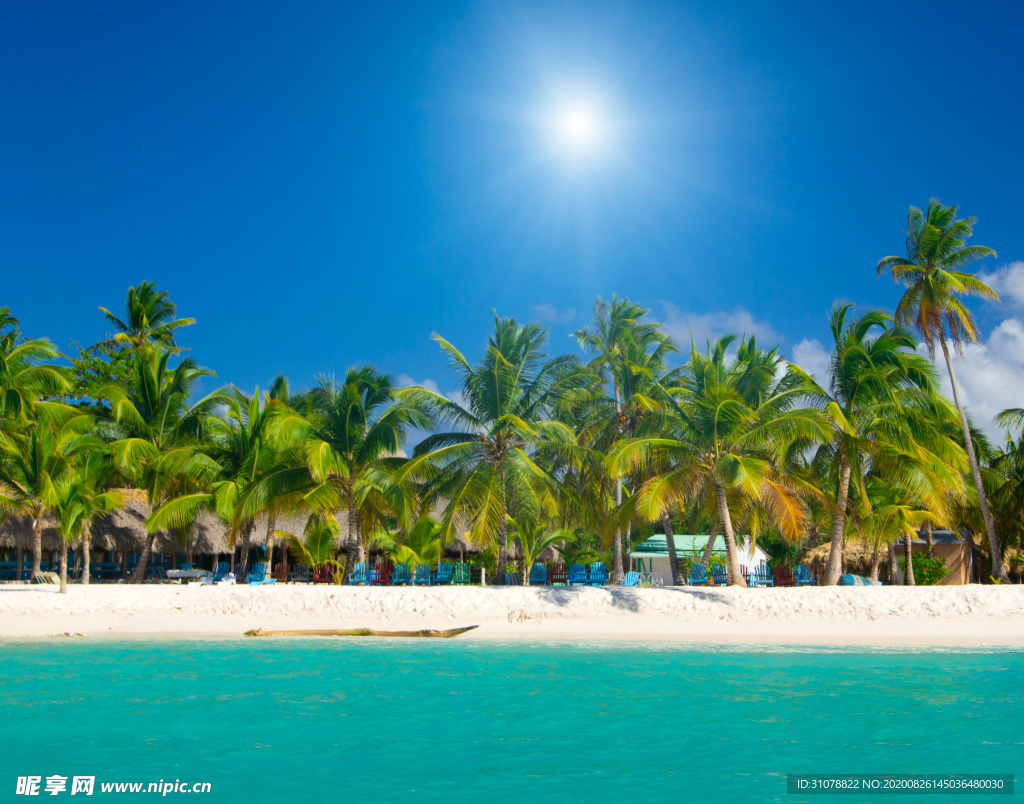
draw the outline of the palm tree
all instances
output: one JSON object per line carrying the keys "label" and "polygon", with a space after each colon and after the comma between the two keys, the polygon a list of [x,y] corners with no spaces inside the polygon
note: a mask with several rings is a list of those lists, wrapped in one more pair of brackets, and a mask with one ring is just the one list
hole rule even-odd
{"label": "palm tree", "polygon": [[343,512],[347,517],[348,531],[346,579],[354,563],[364,560],[364,537],[381,528],[388,517],[397,517],[404,525],[413,514],[409,488],[395,480],[395,473],[404,462],[402,448],[410,430],[430,428],[431,419],[413,403],[397,394],[389,376],[368,366],[349,370],[342,383],[329,376],[319,377],[317,386],[305,396],[304,412],[282,407],[275,425],[279,438],[301,446],[312,482],[302,501],[311,510],[322,515]]}
{"label": "palm tree", "polygon": [[878,261],[876,274],[891,273],[895,281],[907,287],[897,307],[894,318],[898,326],[914,326],[924,340],[930,357],[934,358],[936,341],[940,345],[950,379],[955,406],[959,414],[968,461],[979,500],[992,555],[993,576],[1002,581],[1008,581],[999,543],[984,488],[980,468],[972,442],[967,414],[962,404],[948,342],[962,356],[964,342],[978,342],[979,334],[973,314],[958,297],[972,295],[998,302],[998,295],[975,275],[962,269],[981,259],[997,256],[995,251],[984,246],[966,245],[977,219],[971,218],[957,219],[958,206],[945,207],[936,199],[930,199],[926,213],[915,207],[909,208],[905,257],[889,256]]}
{"label": "palm tree", "polygon": [[92,519],[99,513],[116,510],[124,505],[122,496],[117,490],[104,490],[104,486],[109,483],[113,475],[109,456],[104,444],[92,438],[90,443],[76,455],[72,471],[62,477],[54,486],[55,498],[54,511],[64,548],[61,552],[60,571],[60,593],[67,593],[67,548],[74,539],[81,538],[83,555],[82,584],[88,584],[90,569],[89,556]]}
{"label": "palm tree", "polygon": [[521,519],[517,521],[510,516],[509,520],[513,527],[513,533],[521,548],[523,555],[523,568],[521,580],[521,584],[525,586],[529,585],[530,574],[534,560],[546,550],[574,538],[573,532],[566,529]]}
{"label": "palm tree", "polygon": [[[740,570],[730,507],[733,498],[744,497],[758,501],[768,512],[779,531],[791,538],[800,536],[807,509],[800,495],[809,490],[786,473],[785,460],[794,443],[803,444],[826,435],[826,425],[819,411],[797,406],[809,391],[809,380],[798,367],[790,365],[783,371],[777,350],[764,354],[752,339],[744,339],[737,359],[730,364],[725,355],[735,338],[727,335],[709,346],[706,356],[692,346],[690,362],[681,370],[677,385],[668,387],[671,417],[664,433],[624,440],[611,451],[607,460],[611,472],[641,471],[647,476],[631,498],[623,504],[621,516],[637,516],[645,522],[660,518],[671,541],[671,524],[668,514],[674,507],[712,495],[725,539],[729,584],[745,585]],[[674,584],[681,583],[678,566],[671,551]]]}
{"label": "palm tree", "polygon": [[[584,350],[596,355],[586,367],[610,386],[611,399],[598,397],[590,402],[604,426],[606,439],[610,442],[620,437],[633,438],[636,434],[640,418],[658,408],[651,401],[653,388],[664,371],[666,357],[677,350],[671,338],[662,332],[660,323],[641,321],[650,311],[614,294],[609,304],[598,298],[594,308],[594,321],[590,326],[573,333]],[[622,529],[618,527],[614,533],[613,577],[620,579],[623,575]],[[615,477],[615,506],[622,504],[622,477]],[[601,414],[606,402],[611,402],[611,409]]]}
{"label": "palm tree", "polygon": [[0,422],[6,422],[9,428],[16,423],[23,425],[32,417],[54,411],[65,410],[65,406],[42,399],[48,396],[58,396],[70,393],[71,385],[68,372],[65,368],[52,365],[47,362],[58,358],[60,354],[54,345],[45,338],[23,339],[18,319],[14,317],[8,307],[0,307]]}
{"label": "palm tree", "polygon": [[340,527],[333,516],[312,515],[307,520],[302,538],[286,532],[277,532],[288,540],[289,550],[296,562],[305,564],[311,568],[318,569],[328,563],[339,564],[334,558],[337,552],[336,541],[340,533]]}
{"label": "palm tree", "polygon": [[148,538],[130,582],[141,583],[144,578],[156,533],[162,529],[182,530],[189,525],[187,514],[160,508],[167,501],[205,492],[221,473],[221,466],[202,451],[209,433],[215,407],[225,401],[222,392],[215,392],[189,405],[199,379],[211,373],[185,357],[173,371],[168,365],[172,352],[159,347],[138,352],[129,386],[113,385],[100,390],[100,396],[110,402],[112,419],[118,427],[120,437],[110,444],[116,466],[124,475],[137,481],[146,492],[152,514],[147,524]]}
{"label": "palm tree", "polygon": [[442,520],[444,538],[448,540],[459,522],[467,519],[472,540],[481,545],[497,537],[498,551],[496,577],[500,582],[506,570],[509,515],[533,520],[556,513],[557,479],[543,467],[544,460],[580,460],[586,451],[578,445],[573,429],[551,417],[562,396],[583,386],[585,379],[574,356],[564,355],[550,359],[545,350],[548,333],[534,324],[520,325],[514,319],[495,316],[495,328],[480,364],[472,365],[456,347],[435,333],[434,337],[449,358],[449,368],[459,376],[459,402],[422,388],[405,389],[401,395],[430,412],[435,419],[453,429],[433,434],[422,441],[400,475],[404,478],[425,478],[427,497],[447,501]]}
{"label": "palm tree", "polygon": [[[139,350],[150,344],[156,344],[173,353],[179,352],[174,337],[176,329],[196,323],[194,318],[174,319],[176,308],[167,291],[156,291],[154,282],[143,281],[137,286],[128,289],[125,319],[120,318],[104,307],[98,307],[117,331],[112,342]],[[97,345],[111,343],[107,341]]]}
{"label": "palm tree", "polygon": [[909,330],[891,324],[892,318],[879,311],[870,311],[848,320],[852,304],[835,304],[830,316],[830,330],[835,344],[831,358],[828,390],[815,386],[814,403],[827,414],[831,430],[813,459],[825,481],[836,489],[831,546],[822,583],[829,585],[837,583],[842,571],[842,553],[852,484],[862,500],[869,499],[864,483],[871,469],[881,470],[884,478],[925,495],[939,486],[958,487],[957,457],[956,445],[937,430],[936,415],[942,408],[935,396],[934,366],[914,351],[915,342]]}

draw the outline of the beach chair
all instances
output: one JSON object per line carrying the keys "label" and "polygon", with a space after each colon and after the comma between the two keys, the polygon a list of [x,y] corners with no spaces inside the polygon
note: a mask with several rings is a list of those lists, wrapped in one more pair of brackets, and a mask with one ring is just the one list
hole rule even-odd
{"label": "beach chair", "polygon": [[279,582],[284,583],[288,581],[289,568],[287,562],[280,562],[275,566],[273,574],[274,579]]}
{"label": "beach chair", "polygon": [[354,571],[349,573],[349,585],[368,585],[368,562],[357,562],[354,567]]}
{"label": "beach chair", "polygon": [[638,571],[630,571],[625,574],[620,586],[627,587],[636,587],[639,585],[640,575]]}
{"label": "beach chair", "polygon": [[881,582],[872,580],[866,577],[849,574],[840,575],[838,586],[882,586]]}
{"label": "beach chair", "polygon": [[586,584],[592,586],[602,586],[607,584],[608,580],[608,575],[607,570],[604,564],[600,562],[596,562],[590,566]]}
{"label": "beach chair", "polygon": [[751,586],[751,579],[749,571],[746,567],[741,567],[741,574],[747,586]]}
{"label": "beach chair", "polygon": [[391,585],[410,585],[412,578],[411,571],[409,565],[404,563],[399,563],[394,566],[391,576]]}
{"label": "beach chair", "polygon": [[541,563],[535,563],[531,569],[528,584],[531,585],[547,585],[547,568],[545,564]]}
{"label": "beach chair", "polygon": [[276,583],[276,579],[268,578],[268,564],[265,562],[258,562],[248,574],[247,583],[251,586],[270,585]]}
{"label": "beach chair", "polygon": [[771,568],[766,564],[761,563],[755,567],[749,577],[748,585],[755,587],[774,587],[775,583]]}
{"label": "beach chair", "polygon": [[334,565],[328,564],[324,564],[314,568],[313,581],[314,584],[329,584],[334,583]]}
{"label": "beach chair", "polygon": [[688,577],[689,585],[694,586],[708,586],[708,580],[707,571],[702,563],[694,563],[689,569]]}
{"label": "beach chair", "polygon": [[418,564],[415,569],[411,579],[412,585],[431,585],[431,566],[427,564]]}
{"label": "beach chair", "polygon": [[558,562],[551,565],[548,575],[549,583],[552,585],[565,585],[567,582],[567,571],[563,563]]}
{"label": "beach chair", "polygon": [[788,568],[780,565],[772,569],[775,586],[780,587],[791,587],[796,585],[796,581],[792,571]]}
{"label": "beach chair", "polygon": [[467,563],[458,563],[453,567],[452,585],[469,585],[471,582],[471,566]]}
{"label": "beach chair", "polygon": [[570,586],[583,585],[587,585],[587,573],[584,564],[571,564],[567,576],[567,584]]}
{"label": "beach chair", "polygon": [[215,569],[213,579],[213,583],[218,583],[224,580],[230,571],[230,563],[225,561],[226,562],[218,562]]}
{"label": "beach chair", "polygon": [[724,564],[712,564],[708,569],[708,585],[721,586],[726,586],[728,582],[727,570]]}
{"label": "beach chair", "polygon": [[793,570],[797,587],[807,585],[811,586],[816,585],[816,581],[811,574],[809,567],[801,565],[799,565]]}
{"label": "beach chair", "polygon": [[235,564],[234,572],[236,583],[243,584],[247,582],[248,574],[247,564],[243,563]]}
{"label": "beach chair", "polygon": [[517,572],[513,572],[511,573],[507,572],[505,574],[505,586],[520,586],[520,580]]}
{"label": "beach chair", "polygon": [[391,585],[391,578],[392,568],[390,562],[384,561],[375,566],[371,571],[370,576],[370,585],[375,586]]}
{"label": "beach chair", "polygon": [[296,563],[293,567],[291,575],[291,583],[309,583],[309,566],[303,563]]}
{"label": "beach chair", "polygon": [[453,567],[451,563],[443,562],[436,571],[433,571],[431,583],[434,585],[451,585],[453,576]]}

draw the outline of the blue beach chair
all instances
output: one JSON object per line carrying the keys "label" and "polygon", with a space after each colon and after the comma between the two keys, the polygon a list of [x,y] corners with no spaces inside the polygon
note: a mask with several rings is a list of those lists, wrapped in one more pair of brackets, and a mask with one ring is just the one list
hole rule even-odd
{"label": "blue beach chair", "polygon": [[567,582],[569,586],[582,585],[587,585],[587,577],[586,568],[581,564],[572,564],[570,566],[567,578]]}
{"label": "blue beach chair", "polygon": [[689,585],[694,586],[707,586],[708,584],[707,570],[702,563],[696,563],[690,567],[689,574]]}
{"label": "blue beach chair", "polygon": [[725,586],[728,582],[726,568],[724,564],[713,564],[709,569],[708,574],[709,581],[712,581],[715,586]]}
{"label": "blue beach chair", "polygon": [[391,577],[391,585],[398,585],[402,584],[407,585],[411,585],[412,575],[409,565],[405,563],[399,563],[394,566]]}
{"label": "blue beach chair", "polygon": [[505,574],[505,586],[520,586],[520,580],[517,572],[513,572],[511,573],[507,572]]}
{"label": "blue beach chair", "polygon": [[749,577],[749,585],[752,587],[764,587],[768,586],[775,587],[775,580],[769,566],[763,563],[754,567]]}
{"label": "blue beach chair", "polygon": [[368,585],[368,575],[369,567],[368,562],[357,562],[354,567],[354,571],[349,574],[349,585]]}
{"label": "blue beach chair", "polygon": [[639,584],[639,572],[635,571],[626,572],[620,586],[627,587],[637,587]]}
{"label": "blue beach chair", "polygon": [[444,561],[440,566],[433,574],[432,581],[433,585],[451,585],[453,577],[453,564]]}
{"label": "blue beach chair", "polygon": [[810,586],[816,585],[816,581],[811,574],[809,567],[802,565],[797,565],[794,570],[794,574],[797,586],[809,585]]}
{"label": "blue beach chair", "polygon": [[608,575],[607,570],[604,564],[600,562],[596,562],[590,566],[587,581],[587,585],[594,586],[602,586],[607,584],[608,580]]}
{"label": "blue beach chair", "polygon": [[248,586],[270,585],[276,583],[275,579],[268,577],[268,564],[265,562],[258,562],[248,574]]}
{"label": "blue beach chair", "polygon": [[545,564],[541,563],[535,563],[531,569],[529,580],[529,585],[547,585],[547,568]]}
{"label": "blue beach chair", "polygon": [[431,566],[426,564],[420,564],[416,566],[415,573],[412,579],[412,585],[431,585]]}

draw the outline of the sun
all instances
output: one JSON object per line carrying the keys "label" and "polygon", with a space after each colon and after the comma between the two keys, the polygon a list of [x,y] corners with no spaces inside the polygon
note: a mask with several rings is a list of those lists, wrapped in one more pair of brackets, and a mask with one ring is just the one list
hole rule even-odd
{"label": "sun", "polygon": [[602,126],[600,117],[594,108],[582,104],[566,105],[556,113],[553,128],[557,140],[562,149],[575,156],[582,156],[596,152],[602,144]]}

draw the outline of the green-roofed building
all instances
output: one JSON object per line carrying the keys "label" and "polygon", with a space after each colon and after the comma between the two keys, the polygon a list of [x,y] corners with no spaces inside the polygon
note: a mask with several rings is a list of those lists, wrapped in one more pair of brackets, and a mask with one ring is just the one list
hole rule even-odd
{"label": "green-roofed building", "polygon": [[[642,573],[650,573],[655,582],[659,577],[662,585],[672,585],[672,577],[666,538],[664,534],[656,534],[633,548],[629,556],[632,568]],[[677,559],[695,558],[699,560],[703,555],[709,536],[701,535],[678,534],[674,536]],[[768,561],[768,556],[759,547],[755,546],[752,555],[746,547],[748,540],[746,536],[736,536],[740,556],[740,565],[748,569]],[[725,557],[725,548],[724,539],[719,535],[714,546],[713,555]]]}

